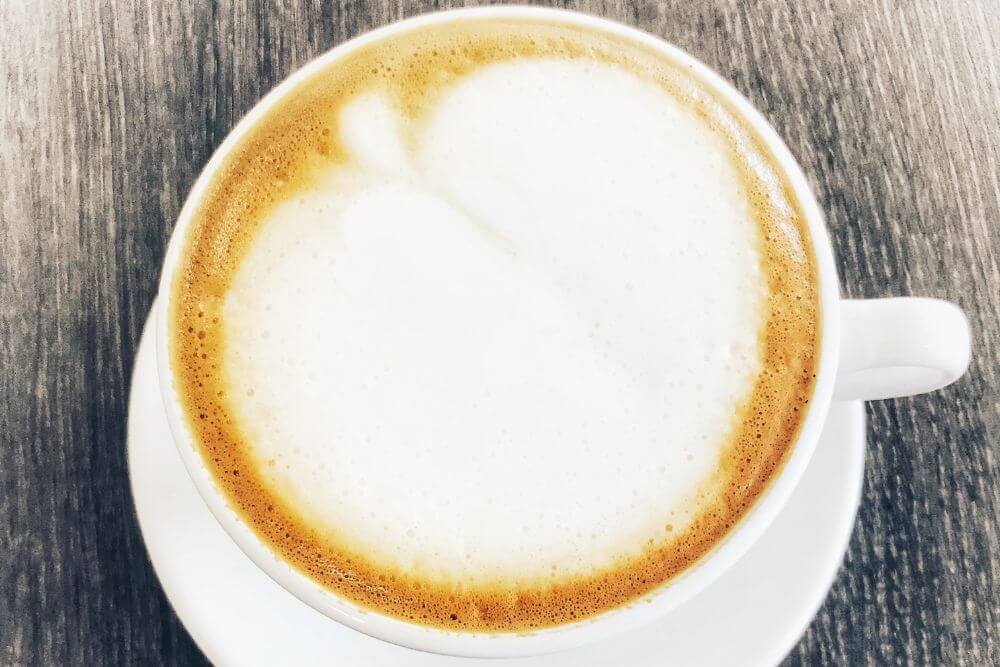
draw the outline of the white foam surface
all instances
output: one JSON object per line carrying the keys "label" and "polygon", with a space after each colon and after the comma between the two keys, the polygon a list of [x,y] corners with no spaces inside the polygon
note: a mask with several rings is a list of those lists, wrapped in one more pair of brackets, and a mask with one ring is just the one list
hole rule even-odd
{"label": "white foam surface", "polygon": [[372,559],[439,577],[534,577],[598,567],[685,526],[729,436],[736,408],[746,397],[759,370],[759,338],[765,289],[755,242],[757,232],[726,145],[700,118],[662,89],[608,64],[554,59],[527,59],[485,67],[457,81],[418,125],[403,119],[384,96],[363,94],[340,112],[342,139],[353,160],[332,170],[320,188],[278,206],[251,248],[225,301],[225,369],[236,413],[270,482],[320,528],[346,537]]}

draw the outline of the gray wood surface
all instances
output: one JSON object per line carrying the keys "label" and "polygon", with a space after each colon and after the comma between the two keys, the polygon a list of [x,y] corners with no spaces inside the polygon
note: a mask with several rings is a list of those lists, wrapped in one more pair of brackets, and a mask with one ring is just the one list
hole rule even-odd
{"label": "gray wood surface", "polygon": [[[151,3],[134,0],[0,1],[0,563],[0,664],[192,664],[204,660],[171,610],[153,574],[138,531],[126,476],[124,433],[129,375],[143,319],[150,306],[167,237],[193,179],[232,126],[268,89],[313,56],[366,29],[444,5],[416,0]],[[762,109],[801,161],[827,213],[847,295],[924,294],[956,300],[970,316],[975,334],[973,365],[964,380],[937,394],[869,405],[870,443],[861,512],[843,568],[828,599],[787,663],[1000,664],[1000,473],[998,469],[1000,333],[1000,3],[993,1],[708,0],[594,0],[569,6],[624,21],[665,37],[716,68]]]}

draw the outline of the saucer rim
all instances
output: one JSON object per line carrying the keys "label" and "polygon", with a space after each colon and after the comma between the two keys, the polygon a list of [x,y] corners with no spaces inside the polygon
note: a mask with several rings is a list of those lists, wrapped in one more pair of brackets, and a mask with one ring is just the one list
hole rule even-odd
{"label": "saucer rim", "polygon": [[[209,639],[212,630],[201,627],[191,619],[192,614],[187,608],[189,602],[172,593],[173,574],[167,572],[163,566],[169,556],[151,548],[150,534],[157,529],[149,524],[144,502],[139,500],[150,492],[136,486],[136,473],[140,448],[132,443],[138,423],[137,396],[142,394],[142,374],[156,372],[155,351],[151,347],[153,333],[148,319],[138,346],[130,384],[126,438],[127,460],[130,489],[135,507],[137,520],[150,561],[167,598],[182,624],[202,653],[212,662],[225,662],[225,649]],[[844,483],[854,485],[852,492],[843,494],[839,509],[830,520],[841,525],[835,559],[824,567],[824,574],[809,587],[815,592],[808,612],[799,611],[796,624],[784,623],[782,633],[769,643],[773,648],[766,657],[762,656],[762,664],[775,664],[788,654],[816,616],[837,577],[853,532],[862,493],[866,428],[866,416],[862,401],[842,402],[831,407],[848,406],[840,417],[840,410],[831,410],[828,418],[850,422],[847,434],[860,451],[853,473],[844,474]],[[413,649],[406,649],[355,630],[367,640],[424,655],[432,655]],[[644,626],[669,623],[670,616],[689,604],[690,600],[676,610]],[[184,492],[198,493],[185,471],[190,487]],[[165,413],[162,402],[158,400],[154,404]],[[751,545],[746,554],[752,553],[756,545]],[[787,504],[778,516],[789,510]],[[319,614],[309,607],[303,604],[303,608]],[[164,428],[169,430],[164,413]],[[443,660],[448,660],[449,656],[438,655]],[[178,464],[183,468],[178,454]]]}

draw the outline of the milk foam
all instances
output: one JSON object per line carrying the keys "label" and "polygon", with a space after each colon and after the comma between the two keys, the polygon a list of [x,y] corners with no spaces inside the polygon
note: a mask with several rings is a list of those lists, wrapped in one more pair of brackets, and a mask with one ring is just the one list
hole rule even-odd
{"label": "milk foam", "polygon": [[486,66],[454,82],[417,121],[403,116],[389,97],[374,89],[339,110],[338,126],[349,160],[317,176],[315,187],[277,206],[254,240],[226,295],[223,369],[234,414],[273,492],[288,499],[307,521],[387,566],[442,579],[520,579],[594,570],[681,529],[712,500],[711,477],[761,367],[759,347],[766,295],[756,242],[758,231],[729,148],[711,127],[663,89],[611,64],[556,58],[525,58]]}

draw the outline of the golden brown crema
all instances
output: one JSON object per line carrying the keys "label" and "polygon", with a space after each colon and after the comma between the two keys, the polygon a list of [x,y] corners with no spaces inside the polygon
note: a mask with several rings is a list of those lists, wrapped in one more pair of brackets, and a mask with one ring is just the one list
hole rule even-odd
{"label": "golden brown crema", "polygon": [[568,25],[524,20],[466,20],[392,35],[334,60],[276,103],[227,156],[195,210],[169,300],[170,351],[177,395],[199,451],[233,508],[279,556],[328,589],[366,608],[416,623],[466,631],[525,631],[579,620],[634,601],[660,587],[716,547],[765,489],[798,435],[813,389],[818,357],[820,312],[814,256],[799,205],[767,148],[705,85],[664,57],[622,38]]}

